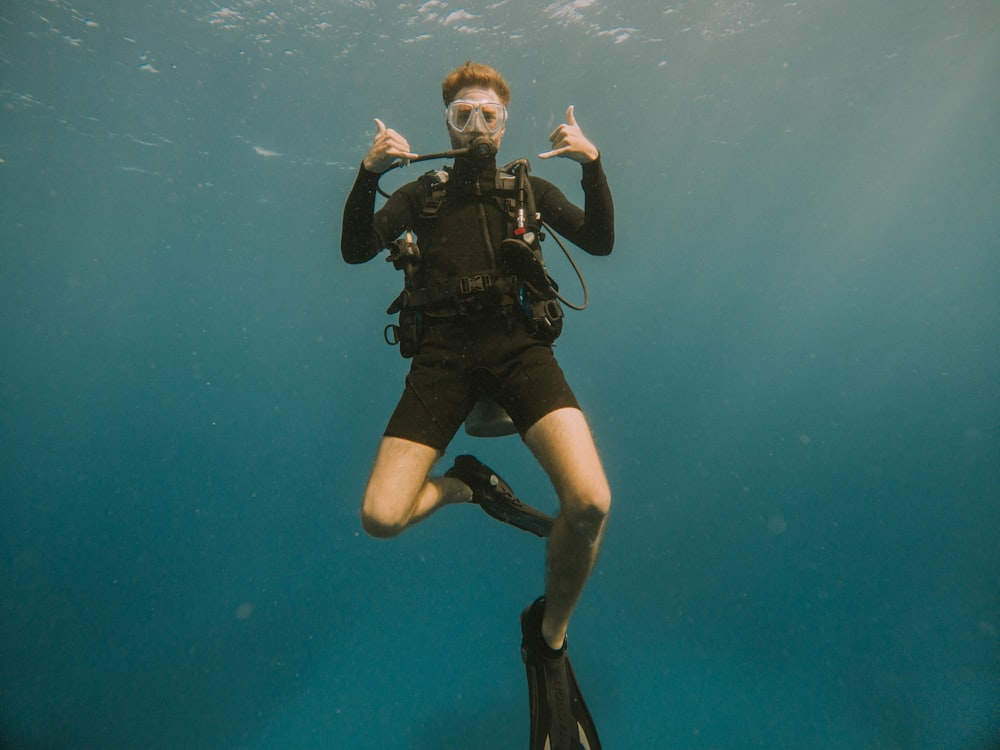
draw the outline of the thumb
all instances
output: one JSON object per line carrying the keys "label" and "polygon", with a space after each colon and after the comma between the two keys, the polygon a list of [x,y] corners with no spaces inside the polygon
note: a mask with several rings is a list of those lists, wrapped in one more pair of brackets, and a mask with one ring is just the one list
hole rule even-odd
{"label": "thumb", "polygon": [[376,125],[377,130],[376,131],[376,136],[380,135],[386,131],[387,129],[384,123],[378,118],[373,118]]}
{"label": "thumb", "polygon": [[566,114],[566,118],[567,124],[575,126],[577,123],[575,119],[574,112],[574,105],[569,105]]}

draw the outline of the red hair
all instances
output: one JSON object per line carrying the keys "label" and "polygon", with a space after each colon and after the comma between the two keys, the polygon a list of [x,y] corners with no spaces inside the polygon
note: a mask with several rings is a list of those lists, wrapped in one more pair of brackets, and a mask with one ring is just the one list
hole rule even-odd
{"label": "red hair", "polygon": [[476,87],[494,91],[504,106],[508,106],[511,98],[509,86],[500,73],[492,67],[469,60],[448,74],[442,83],[442,94],[445,106],[449,105],[456,97],[460,90],[467,87]]}

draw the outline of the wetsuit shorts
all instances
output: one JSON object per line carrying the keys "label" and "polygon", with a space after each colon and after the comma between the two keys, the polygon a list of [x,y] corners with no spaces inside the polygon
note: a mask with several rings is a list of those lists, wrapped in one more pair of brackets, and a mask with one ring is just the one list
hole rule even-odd
{"label": "wetsuit shorts", "polygon": [[441,318],[423,317],[419,333],[417,354],[413,358],[402,396],[384,432],[385,436],[397,437],[427,445],[443,453],[481,395],[488,395],[506,410],[522,437],[535,422],[556,409],[579,406],[549,345],[528,333],[526,319],[518,309],[506,309],[472,318],[459,316]]}

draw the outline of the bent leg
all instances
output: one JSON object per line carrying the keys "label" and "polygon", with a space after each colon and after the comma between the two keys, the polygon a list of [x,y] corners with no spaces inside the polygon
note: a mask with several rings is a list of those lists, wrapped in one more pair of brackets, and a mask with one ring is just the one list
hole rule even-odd
{"label": "bent leg", "polygon": [[547,551],[546,605],[542,633],[549,645],[557,649],[562,645],[570,617],[595,563],[611,501],[611,492],[590,429],[582,412],[575,408],[563,408],[549,413],[533,425],[525,435],[525,441],[552,481],[560,502],[560,512],[553,527]]}
{"label": "bent leg", "polygon": [[422,520],[443,505],[471,500],[471,491],[462,481],[446,478],[428,478],[429,473],[439,456],[438,451],[430,446],[396,437],[384,437],[380,444],[365,492],[361,513],[362,524],[367,533],[375,537],[386,538],[396,536],[406,528]]}

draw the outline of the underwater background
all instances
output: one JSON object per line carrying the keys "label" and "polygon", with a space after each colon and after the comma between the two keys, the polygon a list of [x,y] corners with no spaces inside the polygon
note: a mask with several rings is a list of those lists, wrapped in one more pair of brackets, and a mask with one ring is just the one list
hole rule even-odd
{"label": "underwater background", "polygon": [[[544,544],[467,506],[448,509],[389,543],[362,534],[357,509],[374,451],[408,366],[381,338],[401,276],[380,259],[349,267],[339,257],[340,211],[379,117],[423,154],[448,148],[438,85],[447,72],[469,57],[499,67],[514,91],[500,163],[528,155],[535,171],[582,201],[577,164],[535,159],[572,103],[582,129],[601,149],[617,206],[617,250],[607,259],[575,253],[592,291],[589,310],[570,314],[556,353],[592,423],[616,497],[603,555],[570,627],[573,660],[606,748],[678,749],[983,750],[1000,747],[1000,11],[997,0],[705,0],[672,3],[316,0],[4,0],[0,15],[0,746],[29,750],[81,748],[526,748],[529,717],[517,614],[543,589]],[[469,451],[496,468],[524,499],[552,510],[552,489],[518,439],[476,440],[460,434],[442,462]],[[549,241],[550,268],[571,301],[582,295],[570,267]],[[425,169],[416,165],[382,179],[391,190]]]}

